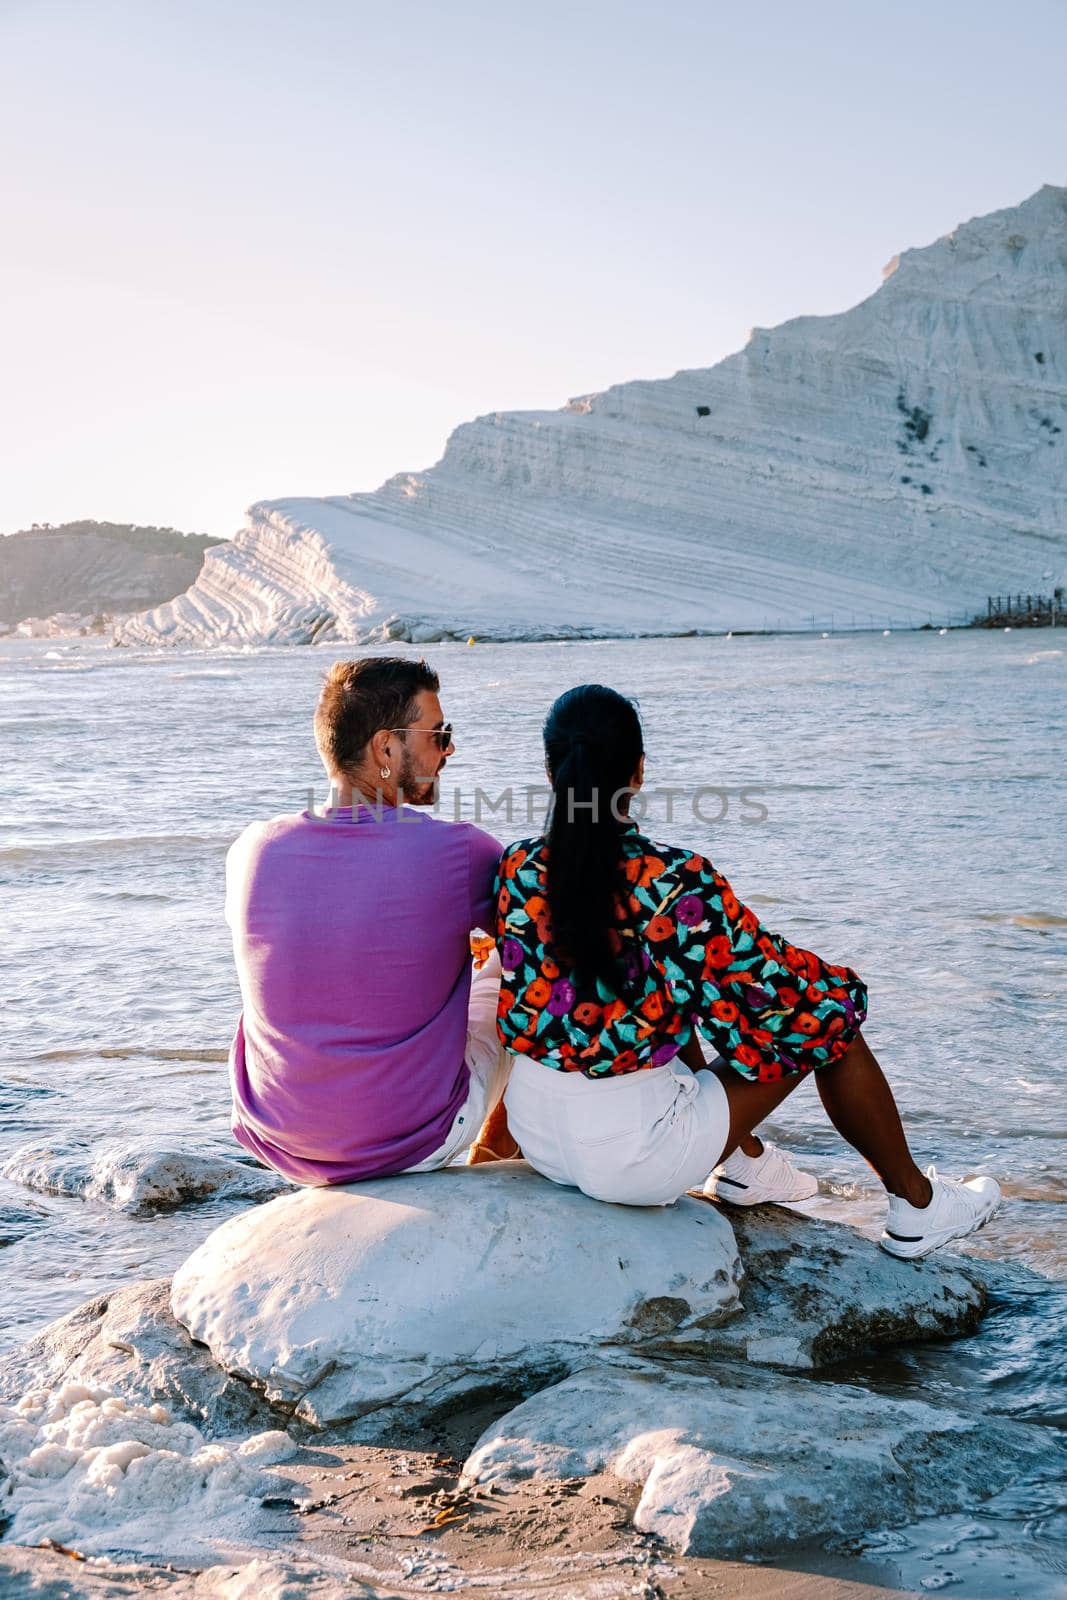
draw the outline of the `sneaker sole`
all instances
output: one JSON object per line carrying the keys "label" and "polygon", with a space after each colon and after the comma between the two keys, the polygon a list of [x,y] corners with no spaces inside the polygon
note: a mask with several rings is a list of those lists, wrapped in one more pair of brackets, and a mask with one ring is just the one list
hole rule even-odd
{"label": "sneaker sole", "polygon": [[914,1243],[895,1241],[884,1232],[878,1242],[883,1251],[899,1259],[913,1260],[920,1259],[951,1242],[968,1237],[986,1224],[999,1211],[1002,1201],[1000,1197],[988,1210],[976,1218],[970,1226],[960,1230],[944,1231],[932,1236],[925,1236]]}
{"label": "sneaker sole", "polygon": [[783,1205],[796,1204],[816,1197],[818,1190],[817,1183],[815,1188],[802,1194],[778,1195],[764,1193],[753,1195],[751,1190],[743,1196],[714,1189],[708,1190],[690,1190],[689,1194],[703,1199],[717,1202],[733,1208],[748,1208],[762,1205],[777,1204]]}

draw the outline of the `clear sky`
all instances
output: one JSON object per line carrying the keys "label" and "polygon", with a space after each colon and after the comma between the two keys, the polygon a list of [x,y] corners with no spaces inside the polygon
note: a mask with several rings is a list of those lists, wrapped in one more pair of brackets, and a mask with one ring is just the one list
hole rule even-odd
{"label": "clear sky", "polygon": [[847,307],[873,291],[890,256],[1067,177],[1065,0],[792,0],[660,0],[0,0],[0,531],[79,517],[162,523],[230,536],[254,499],[371,489],[393,472],[430,466],[455,424],[489,410],[552,406],[615,382],[709,364],[743,345],[750,327]]}

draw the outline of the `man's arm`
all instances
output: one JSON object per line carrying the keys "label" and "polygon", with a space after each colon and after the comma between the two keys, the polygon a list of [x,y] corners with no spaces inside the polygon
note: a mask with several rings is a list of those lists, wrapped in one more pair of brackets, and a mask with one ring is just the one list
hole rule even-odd
{"label": "man's arm", "polygon": [[831,1063],[844,1053],[867,1017],[867,988],[853,969],[829,963],[766,928],[749,908],[740,902],[728,881],[706,859],[692,855],[680,871],[678,885],[664,909],[669,913],[653,920],[671,932],[662,949],[686,988],[701,1032],[738,1071],[750,1078],[775,1079],[784,1069],[800,1072]]}
{"label": "man's arm", "polygon": [[480,829],[469,826],[469,845],[470,929],[478,928],[492,935],[495,931],[495,912],[494,879],[503,851],[502,847],[497,840]]}

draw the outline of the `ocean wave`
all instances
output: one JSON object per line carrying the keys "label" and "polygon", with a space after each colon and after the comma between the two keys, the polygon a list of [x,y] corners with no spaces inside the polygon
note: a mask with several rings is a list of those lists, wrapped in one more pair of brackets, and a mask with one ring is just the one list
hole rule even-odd
{"label": "ocean wave", "polygon": [[[64,1049],[59,1049],[33,1054],[27,1058],[32,1061],[45,1062],[74,1061],[84,1059],[122,1060],[133,1059],[197,1062],[224,1062],[228,1060],[228,1051],[217,1047],[200,1049],[183,1047],[87,1046]],[[54,1092],[50,1090],[39,1090],[31,1092],[46,1093]]]}
{"label": "ocean wave", "polygon": [[[1001,1140],[1021,1140],[1029,1142],[1061,1142],[1067,1140],[1067,1127],[1045,1125],[1035,1129],[1032,1118],[1028,1118],[1025,1126],[1018,1127],[1002,1126],[997,1128],[997,1137]],[[920,1120],[909,1108],[908,1117],[909,1122]],[[930,1116],[927,1120],[935,1122],[939,1119],[935,1116]],[[1047,1087],[1043,1092],[1048,1095]]]}
{"label": "ocean wave", "polygon": [[0,1248],[7,1247],[18,1242],[33,1228],[46,1220],[46,1213],[38,1208],[19,1207],[0,1205]]}
{"label": "ocean wave", "polygon": [[92,892],[90,899],[112,902],[169,903],[173,902],[173,896],[160,893],[127,891],[111,891],[100,890]]}
{"label": "ocean wave", "polygon": [[56,859],[67,860],[73,857],[120,854],[125,851],[164,847],[168,849],[190,850],[207,848],[221,850],[228,847],[236,835],[229,832],[224,834],[173,834],[106,836],[57,841],[53,844],[40,844],[0,847],[0,867],[5,862],[16,864],[46,864]]}
{"label": "ocean wave", "polygon": [[8,1130],[24,1125],[24,1116],[29,1105],[37,1099],[53,1096],[57,1091],[51,1087],[7,1082],[0,1082],[0,1116]]}
{"label": "ocean wave", "polygon": [[45,672],[60,673],[86,673],[100,670],[102,663],[61,660],[50,660],[36,665],[36,670]]}
{"label": "ocean wave", "polygon": [[238,674],[235,669],[216,670],[212,669],[191,669],[183,671],[173,671],[166,673],[167,680],[208,679],[227,680],[236,678]]}
{"label": "ocean wave", "polygon": [[[11,716],[0,719],[0,732],[12,731],[21,735],[40,736],[46,729],[53,732],[57,729],[74,732],[79,730],[79,721],[73,717],[58,715],[53,717],[45,716],[31,710],[22,715]],[[61,826],[61,821],[54,825]]]}

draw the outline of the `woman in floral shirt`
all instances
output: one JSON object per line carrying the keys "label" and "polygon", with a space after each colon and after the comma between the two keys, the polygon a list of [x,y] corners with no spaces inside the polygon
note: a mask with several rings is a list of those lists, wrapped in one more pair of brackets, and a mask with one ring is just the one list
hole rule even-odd
{"label": "woman in floral shirt", "polygon": [[[545,724],[546,764],[555,795],[547,835],[511,844],[498,868],[496,933],[503,973],[498,1015],[499,1033],[515,1058],[506,1100],[509,1124],[527,1159],[547,1176],[603,1199],[634,1204],[667,1204],[707,1178],[706,1193],[742,1204],[809,1197],[817,1185],[751,1132],[814,1069],[824,1106],[838,1131],[871,1162],[890,1194],[890,1217],[881,1243],[894,1254],[917,1256],[987,1220],[1000,1195],[991,1178],[963,1184],[920,1171],[911,1157],[890,1088],[859,1031],[867,1013],[867,987],[850,967],[830,964],[765,928],[708,859],[687,849],[652,842],[628,816],[629,801],[644,779],[641,726],[633,705],[608,688],[587,684],[557,700]],[[720,1058],[706,1072],[697,1033],[712,1043]]]}
{"label": "woman in floral shirt", "polygon": [[618,825],[621,915],[612,931],[627,986],[626,1002],[604,986],[591,987],[554,959],[545,883],[548,848],[544,840],[521,841],[509,849],[500,865],[497,883],[498,926],[504,980],[497,1023],[512,1052],[594,1078],[663,1065],[675,1058],[699,1028],[743,1077],[769,1083],[838,1059],[866,1017],[867,990],[853,970],[827,964],[766,930],[707,859],[684,848],[655,844],[627,819]]}

